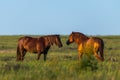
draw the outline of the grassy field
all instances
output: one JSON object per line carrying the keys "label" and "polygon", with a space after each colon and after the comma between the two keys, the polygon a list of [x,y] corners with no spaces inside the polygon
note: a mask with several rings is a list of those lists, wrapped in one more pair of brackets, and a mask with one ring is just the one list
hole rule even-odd
{"label": "grassy field", "polygon": [[105,58],[105,61],[103,62],[99,62],[95,60],[93,56],[91,60],[89,60],[85,55],[79,63],[77,57],[77,45],[73,44],[72,44],[69,46],[68,47],[65,43],[68,37],[69,36],[63,36],[61,37],[63,45],[63,47],[61,48],[59,48],[56,46],[55,45],[51,47],[50,51],[48,53],[46,62],[43,61],[43,55],[41,55],[41,57],[39,61],[36,60],[37,54],[27,53],[23,62],[17,62],[16,59],[16,47],[18,38],[22,37],[20,36],[0,36],[0,80],[89,80],[119,80],[120,78],[120,36],[98,36],[100,37],[104,40],[105,44],[104,54]]}

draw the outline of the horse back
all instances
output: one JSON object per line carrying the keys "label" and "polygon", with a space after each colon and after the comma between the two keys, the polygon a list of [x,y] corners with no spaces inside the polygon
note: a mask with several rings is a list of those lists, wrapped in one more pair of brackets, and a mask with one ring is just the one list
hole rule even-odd
{"label": "horse back", "polygon": [[104,41],[100,38],[96,37],[92,37],[88,39],[87,44],[87,45],[91,45],[95,48],[100,48],[98,47],[104,48]]}
{"label": "horse back", "polygon": [[30,37],[27,36],[19,38],[18,43],[20,45],[26,45],[34,43],[33,42],[37,43],[36,42],[37,39]]}
{"label": "horse back", "polygon": [[39,51],[43,52],[45,47],[44,46],[44,38],[40,37],[42,38],[34,38],[27,36],[23,37],[21,37],[18,41],[18,45],[21,49],[25,49],[26,51],[33,52],[35,53]]}

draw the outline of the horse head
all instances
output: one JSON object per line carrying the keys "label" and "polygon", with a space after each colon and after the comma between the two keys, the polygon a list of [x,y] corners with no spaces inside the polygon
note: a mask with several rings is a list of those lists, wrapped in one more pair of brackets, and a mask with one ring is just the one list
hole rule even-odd
{"label": "horse head", "polygon": [[54,42],[57,46],[58,44],[58,47],[62,47],[63,46],[60,38],[60,35],[54,35],[55,37]]}
{"label": "horse head", "polygon": [[58,46],[58,47],[62,47],[62,43],[59,35],[50,35],[43,37],[46,38],[46,45],[49,46],[47,45],[52,46],[54,44]]}
{"label": "horse head", "polygon": [[69,38],[66,43],[68,45],[71,43],[75,42],[75,43],[79,44],[87,40],[89,38],[87,36],[79,32],[72,32],[69,37]]}
{"label": "horse head", "polygon": [[67,46],[68,45],[74,42],[74,32],[72,32],[69,36],[69,38],[66,42]]}

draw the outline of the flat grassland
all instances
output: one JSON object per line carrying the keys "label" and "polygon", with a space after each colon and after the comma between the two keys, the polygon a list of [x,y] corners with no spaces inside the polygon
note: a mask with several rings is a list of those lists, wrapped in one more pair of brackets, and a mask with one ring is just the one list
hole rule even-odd
{"label": "flat grassland", "polygon": [[[46,62],[44,62],[43,57],[43,55],[42,54],[39,61],[36,60],[37,55],[28,52],[25,57],[24,61],[20,62],[17,62],[16,59],[16,52],[17,40],[22,36],[0,36],[0,80],[119,80],[120,78],[120,36],[97,36],[103,39],[105,44],[104,52],[105,60],[104,62],[99,62],[93,57],[90,61],[87,57],[83,56],[84,57],[80,60],[82,61],[78,61],[77,54],[77,45],[75,44],[74,43],[68,46],[65,43],[68,38],[68,36],[61,36],[63,46],[62,48],[58,48],[56,45],[52,46],[48,53]],[[35,36],[33,37],[37,37],[39,36]]]}

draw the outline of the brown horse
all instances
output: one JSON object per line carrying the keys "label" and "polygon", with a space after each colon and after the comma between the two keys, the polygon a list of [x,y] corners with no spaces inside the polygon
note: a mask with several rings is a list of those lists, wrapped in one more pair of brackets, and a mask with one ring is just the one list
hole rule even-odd
{"label": "brown horse", "polygon": [[62,47],[62,42],[61,44],[60,36],[58,35],[50,35],[46,36],[43,36],[39,38],[33,38],[28,36],[22,37],[18,40],[17,53],[17,60],[21,60],[22,61],[23,60],[26,53],[27,52],[37,53],[38,54],[37,59],[38,61],[39,59],[41,54],[43,53],[44,55],[44,60],[45,62],[48,51],[53,44],[55,44],[59,47]]}
{"label": "brown horse", "polygon": [[[91,54],[92,53],[98,60],[103,61],[104,61],[103,51],[104,47],[104,43],[102,39],[96,37],[92,37],[90,38],[83,34],[79,32],[72,32],[69,37],[69,38],[66,43],[68,45],[71,43],[76,42],[74,43],[78,44],[78,59],[80,59],[82,57],[83,53],[86,54]],[[100,55],[98,53],[99,51]]]}

